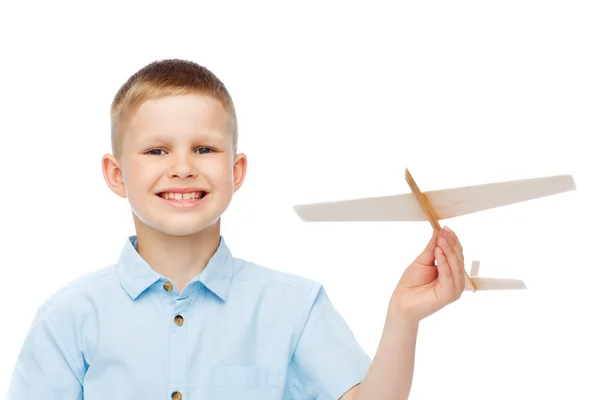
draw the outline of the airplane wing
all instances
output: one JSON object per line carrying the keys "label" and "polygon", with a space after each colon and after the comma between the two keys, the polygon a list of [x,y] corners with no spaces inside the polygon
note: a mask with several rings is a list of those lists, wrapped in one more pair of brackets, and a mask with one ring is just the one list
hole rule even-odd
{"label": "airplane wing", "polygon": [[[548,177],[525,179],[423,192],[439,220],[450,218],[560,193],[577,189],[572,175],[559,175]],[[297,205],[292,208],[303,221],[310,222],[333,221],[427,221],[427,217],[423,213],[412,192],[400,195],[386,196]]]}

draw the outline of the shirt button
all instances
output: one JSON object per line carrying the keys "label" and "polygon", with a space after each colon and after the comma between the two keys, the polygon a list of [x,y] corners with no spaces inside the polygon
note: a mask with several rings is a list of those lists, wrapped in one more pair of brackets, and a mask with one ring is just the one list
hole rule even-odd
{"label": "shirt button", "polygon": [[180,326],[183,325],[184,319],[181,315],[177,315],[174,319],[175,323]]}
{"label": "shirt button", "polygon": [[165,282],[163,285],[164,290],[168,291],[169,293],[173,288],[172,284],[169,282]]}
{"label": "shirt button", "polygon": [[172,393],[171,398],[174,400],[181,400],[182,398],[182,394],[178,391],[176,391]]}

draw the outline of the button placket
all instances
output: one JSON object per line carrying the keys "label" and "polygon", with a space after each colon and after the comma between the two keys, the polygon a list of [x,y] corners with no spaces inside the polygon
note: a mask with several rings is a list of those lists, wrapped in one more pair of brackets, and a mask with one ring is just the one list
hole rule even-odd
{"label": "button placket", "polygon": [[186,311],[190,305],[191,296],[183,296],[180,294],[174,299],[174,306],[172,310],[170,336],[169,340],[170,356],[170,370],[169,385],[171,389],[171,398],[174,400],[183,400],[184,395],[180,389],[185,387],[187,376],[186,370],[187,366],[186,330],[184,324],[185,320],[184,313],[187,319]]}

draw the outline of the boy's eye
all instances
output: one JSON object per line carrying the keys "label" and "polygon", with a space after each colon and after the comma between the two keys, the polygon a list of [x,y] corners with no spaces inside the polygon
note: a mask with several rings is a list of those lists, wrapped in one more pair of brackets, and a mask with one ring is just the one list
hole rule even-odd
{"label": "boy's eye", "polygon": [[147,150],[147,154],[156,155],[160,155],[161,149],[152,149],[148,151]]}
{"label": "boy's eye", "polygon": [[211,149],[207,147],[202,147],[197,149],[202,154],[212,152],[212,149]]}

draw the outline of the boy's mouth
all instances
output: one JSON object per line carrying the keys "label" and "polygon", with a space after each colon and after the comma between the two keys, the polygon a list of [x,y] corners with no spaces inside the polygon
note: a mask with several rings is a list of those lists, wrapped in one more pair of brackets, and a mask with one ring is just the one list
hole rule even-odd
{"label": "boy's mouth", "polygon": [[155,194],[158,196],[166,200],[185,201],[193,201],[202,199],[209,193],[205,191],[196,191],[194,192],[189,192],[183,193],[175,192],[162,192]]}

